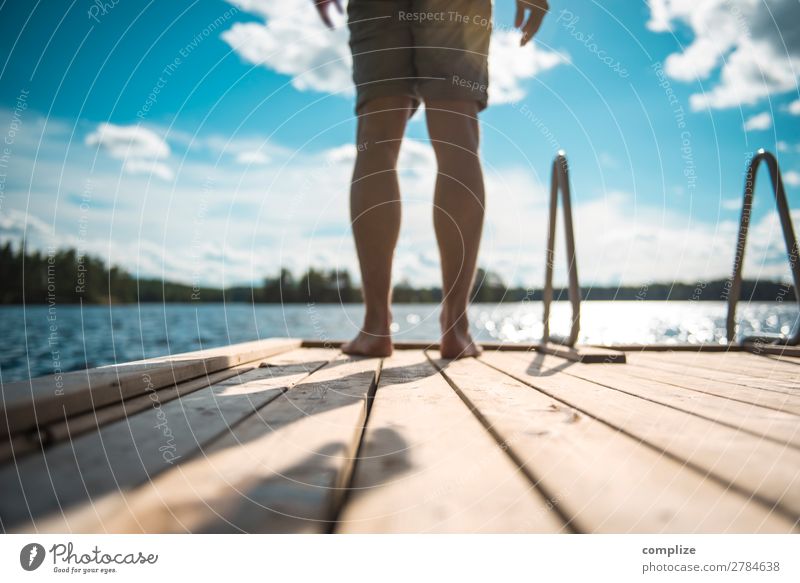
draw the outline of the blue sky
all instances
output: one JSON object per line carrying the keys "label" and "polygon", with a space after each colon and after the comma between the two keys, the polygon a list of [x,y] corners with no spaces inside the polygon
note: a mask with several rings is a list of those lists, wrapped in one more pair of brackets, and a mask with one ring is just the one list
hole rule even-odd
{"label": "blue sky", "polygon": [[[5,163],[1,163],[0,237],[37,246],[74,246],[143,275],[216,285],[254,281],[284,265],[296,271],[309,266],[356,268],[347,212],[347,191],[355,126],[346,27],[325,31],[308,0],[259,0],[143,3],[78,1],[53,5],[19,0],[0,4],[0,129],[5,139]],[[664,0],[554,3],[534,46],[519,50],[512,25],[513,1],[496,0],[491,62],[492,105],[481,117],[488,199],[487,227],[480,263],[499,272],[508,282],[539,285],[543,276],[549,162],[558,148],[566,149],[571,163],[580,269],[585,283],[609,284],[722,277],[730,271],[746,158],[760,146],[779,153],[791,204],[800,208],[800,37],[798,0],[693,2]],[[401,160],[401,180],[406,204],[395,278],[419,284],[436,284],[438,264],[430,215],[435,166],[420,113],[411,124]],[[765,179],[758,191],[746,272],[749,277],[783,277],[785,258]]]}

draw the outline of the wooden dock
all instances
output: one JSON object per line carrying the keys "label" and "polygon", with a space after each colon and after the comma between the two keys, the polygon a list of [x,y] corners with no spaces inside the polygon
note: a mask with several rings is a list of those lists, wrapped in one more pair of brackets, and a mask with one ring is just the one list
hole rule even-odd
{"label": "wooden dock", "polygon": [[735,348],[623,347],[572,351],[557,347],[488,346],[481,358],[442,362],[434,346],[402,345],[391,358],[349,358],[329,344],[275,339],[3,385],[0,467],[0,525],[5,532],[371,532],[500,532],[711,533],[796,532],[800,511],[800,354],[772,347],[754,353]]}

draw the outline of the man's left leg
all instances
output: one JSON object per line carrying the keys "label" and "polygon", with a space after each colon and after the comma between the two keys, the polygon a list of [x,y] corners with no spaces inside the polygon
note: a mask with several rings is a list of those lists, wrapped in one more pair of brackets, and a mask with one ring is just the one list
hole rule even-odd
{"label": "man's left leg", "polygon": [[479,132],[477,116],[480,105],[476,101],[432,99],[426,101],[426,112],[429,135],[437,158],[438,168],[434,201],[434,223],[441,260],[443,287],[443,302],[440,320],[442,329],[440,352],[443,358],[459,358],[479,355],[480,350],[470,335],[467,310],[474,279],[484,216],[484,187],[481,166],[478,154]]}

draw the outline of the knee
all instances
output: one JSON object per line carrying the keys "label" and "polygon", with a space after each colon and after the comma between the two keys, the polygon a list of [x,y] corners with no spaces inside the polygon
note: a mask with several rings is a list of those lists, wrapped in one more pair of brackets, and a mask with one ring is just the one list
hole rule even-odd
{"label": "knee", "polygon": [[430,137],[439,170],[449,173],[459,173],[475,166],[479,158],[479,141],[477,133],[465,132],[461,134],[455,134],[451,133],[441,134],[430,133]]}

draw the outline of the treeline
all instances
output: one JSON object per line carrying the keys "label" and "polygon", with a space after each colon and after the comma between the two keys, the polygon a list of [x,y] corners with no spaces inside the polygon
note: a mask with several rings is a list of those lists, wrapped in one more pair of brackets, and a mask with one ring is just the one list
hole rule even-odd
{"label": "treeline", "polygon": [[285,269],[275,278],[267,278],[262,285],[229,287],[225,289],[196,286],[150,278],[137,278],[120,267],[107,268],[101,259],[87,255],[80,255],[75,249],[59,250],[52,253],[37,251],[25,252],[20,245],[16,251],[9,242],[0,247],[0,304],[84,303],[93,304],[99,303],[204,302],[253,302],[324,303],[343,302],[350,303],[360,301],[360,290],[353,285],[350,275],[343,271],[310,269],[298,279]]}
{"label": "treeline", "polygon": [[[352,303],[361,301],[361,294],[347,271],[310,269],[297,278],[286,268],[274,277],[267,277],[261,285],[231,287],[224,289],[194,286],[157,279],[137,278],[120,267],[107,267],[100,258],[80,255],[73,249],[44,253],[37,251],[25,252],[20,245],[15,251],[9,242],[0,247],[0,304],[88,303],[215,302],[296,303]],[[677,300],[718,301],[727,299],[728,280],[693,283],[659,283],[636,286],[605,287],[587,286],[582,288],[583,300]],[[480,268],[473,293],[473,302],[494,302],[539,301],[543,297],[540,289],[507,286],[497,274]],[[743,284],[741,298],[752,301],[793,301],[794,287],[778,282],[745,280]],[[394,302],[399,303],[429,303],[442,301],[442,290],[438,287],[419,288],[402,281],[394,289]],[[555,300],[566,300],[568,296],[565,288],[554,289]]]}

